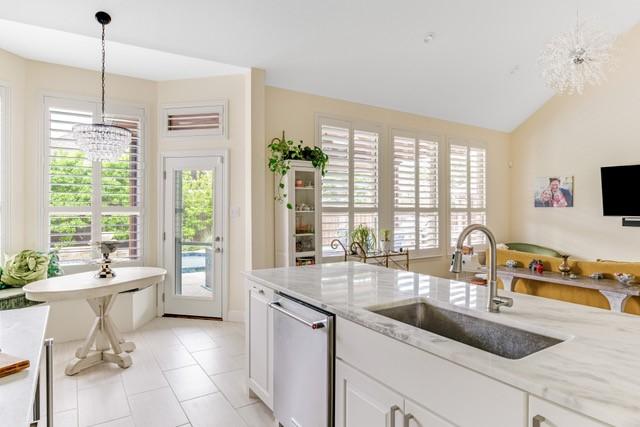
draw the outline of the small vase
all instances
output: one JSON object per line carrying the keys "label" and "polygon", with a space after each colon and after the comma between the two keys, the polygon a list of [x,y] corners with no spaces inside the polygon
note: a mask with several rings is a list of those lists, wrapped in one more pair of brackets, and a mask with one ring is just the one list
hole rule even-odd
{"label": "small vase", "polygon": [[571,267],[569,266],[568,261],[569,255],[563,255],[561,256],[563,260],[561,264],[560,264],[558,268],[562,275],[565,276],[569,275],[571,271]]}
{"label": "small vase", "polygon": [[389,240],[385,241],[382,241],[382,250],[384,253],[388,253],[391,252],[392,246],[392,242]]}

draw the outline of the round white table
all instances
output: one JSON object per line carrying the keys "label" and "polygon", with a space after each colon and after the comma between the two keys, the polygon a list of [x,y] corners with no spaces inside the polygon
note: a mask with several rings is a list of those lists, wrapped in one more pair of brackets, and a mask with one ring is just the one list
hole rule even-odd
{"label": "round white table", "polygon": [[136,289],[142,289],[163,281],[166,274],[166,269],[154,267],[125,267],[113,269],[117,277],[105,279],[97,278],[94,271],[57,277],[30,283],[23,288],[27,299],[35,301],[47,302],[77,299],[86,299],[96,316],[89,333],[80,347],[76,350],[75,357],[67,366],[64,372],[68,375],[73,375],[87,368],[103,362],[109,362],[114,363],[123,368],[131,367],[132,361],[129,353],[135,350],[135,344],[124,340],[121,336],[109,314],[119,293]]}

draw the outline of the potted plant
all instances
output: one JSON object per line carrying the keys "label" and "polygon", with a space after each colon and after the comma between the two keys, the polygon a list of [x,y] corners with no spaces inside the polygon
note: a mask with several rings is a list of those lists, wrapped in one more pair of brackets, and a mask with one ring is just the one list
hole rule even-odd
{"label": "potted plant", "polygon": [[366,252],[370,252],[376,249],[376,238],[374,230],[370,227],[363,224],[359,224],[350,234],[350,238],[352,243],[358,243]]}
{"label": "potted plant", "polygon": [[382,229],[381,232],[381,249],[384,253],[388,253],[392,251],[391,231],[388,229]]}
{"label": "potted plant", "polygon": [[[280,177],[278,182],[274,199],[282,203],[288,197],[284,192],[285,187],[284,178],[290,169],[290,164],[292,160],[299,160],[310,161],[315,169],[319,169],[323,177],[326,173],[328,159],[328,155],[325,154],[320,147],[314,146],[315,147],[303,146],[303,140],[297,144],[293,141],[285,138],[284,130],[281,138],[274,138],[268,146],[270,153],[268,164],[269,168],[272,172]],[[293,209],[292,203],[287,203],[287,209]]]}

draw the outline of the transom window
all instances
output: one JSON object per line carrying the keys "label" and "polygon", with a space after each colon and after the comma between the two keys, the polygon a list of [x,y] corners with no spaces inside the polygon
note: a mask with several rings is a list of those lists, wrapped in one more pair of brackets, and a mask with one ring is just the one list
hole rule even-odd
{"label": "transom window", "polygon": [[92,243],[105,240],[117,241],[118,248],[114,257],[120,260],[138,261],[142,259],[143,209],[143,124],[144,110],[135,108],[114,108],[105,120],[115,125],[128,128],[132,133],[132,141],[120,158],[111,162],[89,162],[82,151],[76,148],[71,132],[73,125],[80,123],[90,123],[99,119],[99,103],[74,101],[48,97],[45,101],[46,111],[46,187],[47,248],[58,251],[63,264],[80,264],[87,263],[96,256]]}

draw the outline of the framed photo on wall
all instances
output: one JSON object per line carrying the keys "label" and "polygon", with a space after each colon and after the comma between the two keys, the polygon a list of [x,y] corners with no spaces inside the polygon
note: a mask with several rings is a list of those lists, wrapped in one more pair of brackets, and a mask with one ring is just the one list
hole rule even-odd
{"label": "framed photo on wall", "polygon": [[574,201],[574,180],[573,176],[555,176],[551,177],[536,177],[534,197],[534,207],[549,207],[554,208],[573,207]]}

